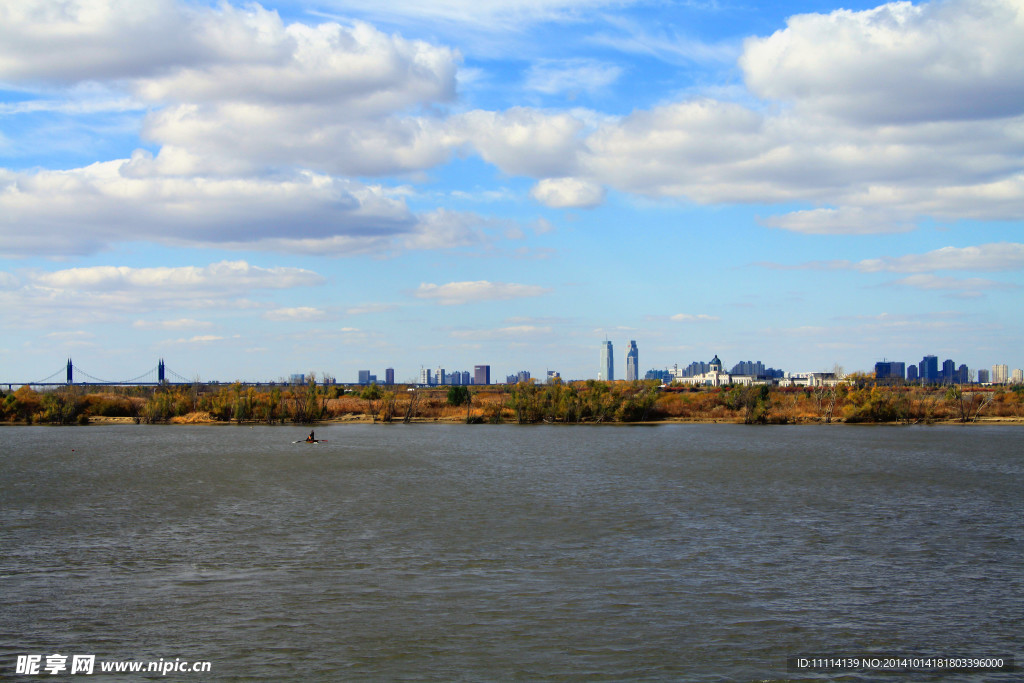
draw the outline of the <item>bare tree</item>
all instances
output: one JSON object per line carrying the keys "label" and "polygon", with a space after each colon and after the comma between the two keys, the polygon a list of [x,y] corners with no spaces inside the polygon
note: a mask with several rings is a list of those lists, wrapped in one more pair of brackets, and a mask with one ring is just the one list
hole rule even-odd
{"label": "bare tree", "polygon": [[414,387],[408,392],[409,396],[409,400],[403,420],[403,423],[409,424],[415,413],[416,406],[418,402],[420,393],[417,388]]}

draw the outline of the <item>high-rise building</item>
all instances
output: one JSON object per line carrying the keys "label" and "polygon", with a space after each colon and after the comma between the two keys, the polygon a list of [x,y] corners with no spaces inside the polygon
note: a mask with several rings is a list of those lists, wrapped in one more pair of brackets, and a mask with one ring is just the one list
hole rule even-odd
{"label": "high-rise building", "polygon": [[447,384],[447,379],[445,371],[442,367],[438,367],[435,372],[434,377],[434,383],[437,385],[443,385]]}
{"label": "high-rise building", "polygon": [[977,372],[977,382],[980,384],[988,384],[990,381],[990,375],[989,370],[983,369],[979,369]]}
{"label": "high-rise building", "polygon": [[431,380],[431,372],[429,368],[421,368],[420,373],[419,384],[428,386],[432,383]]}
{"label": "high-rise building", "polygon": [[548,384],[553,383],[556,379],[560,379],[560,374],[558,371],[548,370],[546,374],[546,380]]}
{"label": "high-rise building", "polygon": [[956,364],[952,359],[948,359],[943,362],[941,376],[942,382],[948,384],[954,383],[956,379]]}
{"label": "high-rise building", "polygon": [[634,381],[639,378],[638,371],[638,349],[635,340],[631,340],[626,356],[626,381]]}
{"label": "high-rise building", "polygon": [[362,385],[366,385],[370,384],[370,370],[358,370],[358,384]]}
{"label": "high-rise building", "polygon": [[1015,384],[1019,384],[1024,383],[1024,370],[1019,368],[1013,370],[1011,382]]}
{"label": "high-rise building", "polygon": [[388,385],[394,385],[394,368],[387,368],[385,371],[385,383]]}
{"label": "high-rise building", "polygon": [[1005,364],[993,364],[991,370],[991,382],[994,384],[1006,384],[1009,378],[1008,373],[1008,366]]}
{"label": "high-rise building", "polygon": [[[875,373],[876,379],[896,379],[903,380],[906,376],[905,362],[896,362],[882,361],[875,364]],[[914,369],[916,376],[916,367]]]}
{"label": "high-rise building", "polygon": [[970,374],[968,366],[965,364],[961,364],[958,368],[956,374],[956,378],[955,382],[959,384],[966,384],[970,382]]}
{"label": "high-rise building", "polygon": [[919,378],[925,385],[939,381],[938,358],[933,355],[925,355],[919,365]]}
{"label": "high-rise building", "polygon": [[506,376],[506,384],[531,383],[531,372],[523,370],[515,374]]}
{"label": "high-rise building", "polygon": [[917,365],[911,364],[906,371],[906,377],[907,381],[912,382],[918,381],[919,375],[919,370]]}
{"label": "high-rise building", "polygon": [[606,340],[601,342],[601,349],[599,370],[598,377],[599,380],[610,381],[614,381],[614,370],[613,349],[612,342]]}
{"label": "high-rise building", "polygon": [[473,384],[478,385],[490,385],[490,365],[474,365]]}
{"label": "high-rise building", "polygon": [[645,374],[645,380],[657,380],[663,383],[669,383],[673,381],[674,378],[669,369],[662,370],[650,369]]}

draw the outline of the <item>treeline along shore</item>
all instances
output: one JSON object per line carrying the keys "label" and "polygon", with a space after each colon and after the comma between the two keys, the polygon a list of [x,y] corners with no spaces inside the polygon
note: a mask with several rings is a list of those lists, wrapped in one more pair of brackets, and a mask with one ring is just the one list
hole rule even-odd
{"label": "treeline along shore", "polygon": [[667,422],[712,422],[765,424],[849,423],[1024,422],[1024,387],[882,385],[863,375],[834,386],[785,388],[762,385],[726,387],[662,387],[651,381],[623,382],[588,381],[535,384],[436,387],[394,386],[347,387],[312,383],[299,386],[183,385],[152,387],[90,387],[70,385],[40,392],[27,386],[9,392],[0,391],[0,421],[13,424],[175,423],[196,424],[307,424],[336,421],[396,422],[535,423],[585,424]]}

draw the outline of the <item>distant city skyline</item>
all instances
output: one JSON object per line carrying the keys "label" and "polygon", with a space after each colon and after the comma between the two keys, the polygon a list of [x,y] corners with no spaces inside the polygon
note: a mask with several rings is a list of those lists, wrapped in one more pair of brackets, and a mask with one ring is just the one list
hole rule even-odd
{"label": "distant city skyline", "polygon": [[146,2],[6,2],[0,45],[0,376],[46,377],[71,355],[98,378],[143,371],[161,357],[186,377],[275,379],[298,371],[351,378],[393,367],[399,380],[489,361],[496,377],[556,368],[566,377],[594,377],[598,342],[609,338],[619,351],[614,377],[627,376],[626,344],[635,339],[642,353],[636,372],[722,357],[728,364],[757,358],[776,368],[823,372],[837,364],[869,373],[883,357],[916,364],[924,353],[974,368],[1024,367],[1024,155],[1019,132],[1024,124],[1024,21],[1019,0],[925,0],[914,2],[811,0],[759,3],[540,0],[528,3],[375,3],[328,0],[166,0]]}
{"label": "distant city skyline", "polygon": [[[171,381],[190,381],[196,379],[204,381],[301,382],[310,376],[346,384],[466,384],[498,383],[491,380],[491,364],[474,365],[472,374],[467,370],[446,371],[443,365],[432,369],[424,365],[404,375],[389,366],[380,374],[371,369],[358,369],[352,379],[328,369],[303,373],[285,372],[263,377],[223,377],[181,374],[172,361],[169,372],[174,374]],[[892,378],[914,381],[923,378],[930,382],[948,381],[953,382],[1013,383],[1022,370],[1004,362],[974,368],[949,358],[942,361],[933,354],[925,354],[919,362],[891,361],[887,359],[876,362],[872,368],[850,368],[838,363],[833,367],[841,367],[845,373],[858,372],[883,379]],[[542,381],[555,377],[571,380],[602,379],[605,363],[611,363],[610,373],[614,377],[614,344],[612,340],[602,340],[598,346],[600,364],[591,374],[569,375],[546,366],[544,371],[519,370],[505,376],[507,381],[512,377]],[[798,374],[830,372],[832,368],[826,370],[803,367],[777,368],[766,366],[762,361],[743,360],[730,364],[723,363],[722,371],[734,375],[771,376],[780,377],[784,374]],[[674,371],[684,376],[709,372],[710,361],[694,360],[687,364],[677,362],[660,367],[639,368],[637,379],[643,379],[653,372],[659,377],[670,377]],[[44,377],[0,376],[0,384],[29,383],[43,381],[59,383],[69,370],[63,365]],[[131,378],[122,376],[97,377],[81,370],[75,380],[120,382]],[[627,348],[627,381],[629,358],[639,356],[639,343],[631,339]],[[149,372],[163,376],[166,361],[161,357]],[[499,377],[506,371],[499,370]]]}

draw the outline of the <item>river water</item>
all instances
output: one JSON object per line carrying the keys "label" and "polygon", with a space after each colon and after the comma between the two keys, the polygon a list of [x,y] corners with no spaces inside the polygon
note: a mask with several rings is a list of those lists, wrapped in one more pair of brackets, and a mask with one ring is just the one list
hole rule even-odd
{"label": "river water", "polygon": [[[1024,649],[1024,431],[1019,427],[761,427],[679,424],[652,426],[323,425],[315,430],[324,444],[291,443],[306,433],[295,427],[127,426],[0,428],[0,679],[14,678],[17,655],[94,654],[98,660],[210,661],[210,674],[178,673],[163,680],[377,681],[772,680],[939,680],[940,675],[792,672],[786,658],[806,653],[851,656],[884,653],[948,656],[1016,656],[1018,673],[956,674],[959,680],[1021,680]],[[145,680],[145,674],[120,674],[102,680]]]}

